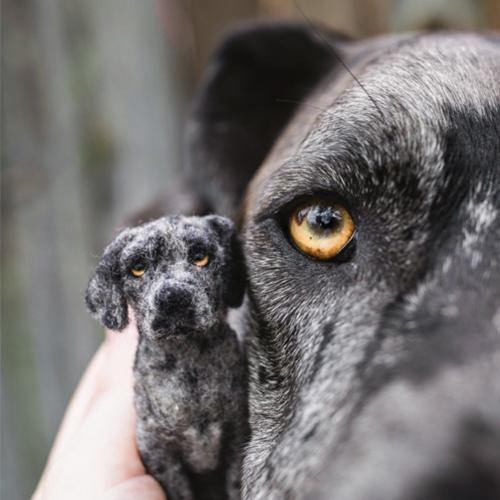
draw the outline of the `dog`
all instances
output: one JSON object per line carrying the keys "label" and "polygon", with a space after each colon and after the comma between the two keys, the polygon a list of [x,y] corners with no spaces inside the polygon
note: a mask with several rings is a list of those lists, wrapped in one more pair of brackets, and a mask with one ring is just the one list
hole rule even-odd
{"label": "dog", "polygon": [[[245,498],[371,499],[492,499],[500,496],[500,192],[500,37],[496,34],[446,33],[416,33],[354,41],[318,26],[297,23],[244,26],[228,36],[215,52],[195,99],[187,132],[186,200],[190,196],[193,210],[213,211],[240,218],[248,270],[248,296],[243,309],[250,369],[250,418],[252,436],[243,461],[243,493]],[[329,207],[334,220],[345,209],[356,228],[337,254],[324,261],[308,254],[292,237],[291,229],[298,211]]]}
{"label": "dog", "polygon": [[128,324],[128,306],[134,311],[139,334],[134,366],[134,397],[137,416],[137,441],[142,460],[148,472],[158,480],[171,500],[240,498],[240,475],[242,448],[247,437],[247,381],[244,357],[235,333],[225,321],[227,307],[238,307],[243,299],[245,282],[243,261],[234,226],[228,219],[219,216],[195,217],[170,216],[161,218],[121,232],[107,247],[88,286],[86,297],[88,309],[103,325],[113,330],[121,330]]}
{"label": "dog", "polygon": [[[227,36],[216,51],[201,82],[187,129],[187,182],[194,205],[240,219],[248,274],[248,294],[242,313],[248,348],[250,376],[249,402],[252,436],[243,457],[243,497],[249,499],[424,500],[500,498],[500,39],[495,33],[412,33],[354,41],[308,22],[243,26]],[[318,255],[318,245],[327,251]]]}

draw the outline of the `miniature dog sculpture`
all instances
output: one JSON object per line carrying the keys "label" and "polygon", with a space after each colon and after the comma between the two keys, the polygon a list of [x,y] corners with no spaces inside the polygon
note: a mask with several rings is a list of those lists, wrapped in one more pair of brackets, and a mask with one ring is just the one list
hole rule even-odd
{"label": "miniature dog sculpture", "polygon": [[228,219],[218,216],[196,217],[172,217],[162,218],[122,232],[106,249],[88,286],[86,300],[90,313],[110,330],[122,330],[128,323],[128,305],[133,309],[137,322],[139,338],[134,367],[135,383],[135,404],[138,417],[137,442],[145,467],[160,483],[171,500],[239,498],[241,453],[247,430],[247,403],[245,362],[235,333],[225,321],[226,308],[240,306],[244,293],[244,267],[233,224]]}

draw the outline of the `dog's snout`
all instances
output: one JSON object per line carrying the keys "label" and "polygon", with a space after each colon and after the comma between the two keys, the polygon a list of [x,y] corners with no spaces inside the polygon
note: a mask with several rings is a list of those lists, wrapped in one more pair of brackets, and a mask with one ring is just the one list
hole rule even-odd
{"label": "dog's snout", "polygon": [[185,313],[186,309],[190,308],[192,304],[192,295],[186,287],[178,286],[166,285],[159,290],[156,295],[154,300],[159,312],[161,316],[171,316],[177,313]]}

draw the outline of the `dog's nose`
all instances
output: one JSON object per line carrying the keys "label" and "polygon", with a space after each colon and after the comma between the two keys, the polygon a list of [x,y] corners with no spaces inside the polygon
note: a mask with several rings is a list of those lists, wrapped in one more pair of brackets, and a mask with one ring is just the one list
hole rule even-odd
{"label": "dog's nose", "polygon": [[185,287],[169,285],[171,286],[165,286],[158,291],[154,301],[160,315],[164,317],[172,316],[181,313],[185,313],[192,305],[192,294]]}

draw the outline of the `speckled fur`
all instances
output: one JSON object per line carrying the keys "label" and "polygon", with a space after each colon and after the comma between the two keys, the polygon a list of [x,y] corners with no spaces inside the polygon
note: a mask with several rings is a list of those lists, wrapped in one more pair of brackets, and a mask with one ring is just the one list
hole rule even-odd
{"label": "speckled fur", "polygon": [[[122,330],[128,322],[128,306],[134,310],[139,332],[139,338],[134,367],[135,383],[134,390],[137,415],[137,442],[146,470],[159,480],[170,500],[239,498],[242,449],[247,433],[247,405],[245,360],[235,333],[225,321],[227,308],[239,306],[243,298],[245,282],[244,267],[233,224],[228,219],[217,216],[201,217],[166,217],[123,231],[106,249],[89,284],[86,299],[89,310],[105,326],[114,330]],[[130,268],[139,263],[147,267],[143,277],[132,277]],[[209,263],[202,268],[192,262],[204,255],[209,255]]]}
{"label": "speckled fur", "polygon": [[[462,33],[411,34],[358,41],[345,40],[329,30],[296,24],[246,26],[223,41],[202,81],[189,128],[191,169],[201,197],[211,203],[211,209],[236,213],[244,188],[243,231],[248,273],[247,327],[250,373],[249,407],[252,436],[244,456],[243,494],[246,499],[375,500],[494,500],[500,496],[500,36]],[[322,263],[306,257],[291,244],[286,224],[292,208],[309,196],[320,194],[341,202],[353,214],[357,229],[348,253],[341,258]],[[356,82],[341,65],[335,51],[359,78]],[[237,182],[252,178],[249,187]]]}

